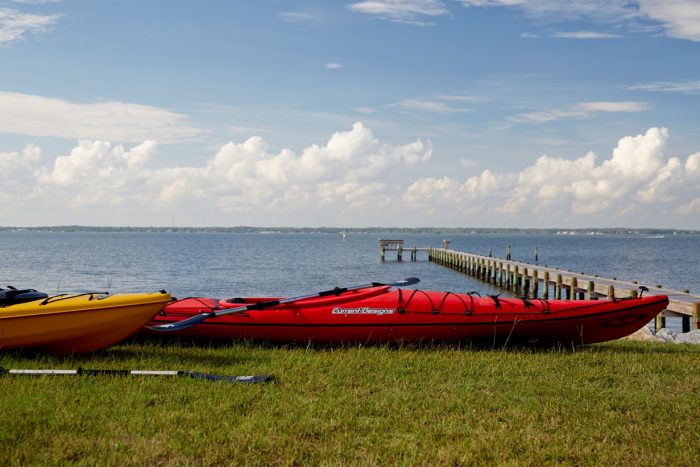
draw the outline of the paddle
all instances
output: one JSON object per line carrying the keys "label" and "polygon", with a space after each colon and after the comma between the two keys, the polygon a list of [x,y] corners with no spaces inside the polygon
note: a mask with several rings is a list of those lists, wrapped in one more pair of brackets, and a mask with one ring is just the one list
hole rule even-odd
{"label": "paddle", "polygon": [[394,287],[407,286],[418,283],[421,280],[413,276],[408,278],[385,284],[376,282],[354,286],[341,288],[336,288],[320,292],[294,297],[265,301],[228,309],[218,311],[201,313],[177,322],[152,326],[145,326],[149,329],[156,331],[163,331],[167,332],[183,330],[199,324],[207,319],[214,318],[230,314],[262,309],[315,297],[321,297],[331,295],[338,295],[348,291],[386,285]]}
{"label": "paddle", "polygon": [[204,373],[188,370],[123,370],[101,369],[24,369],[7,369],[0,367],[0,376],[5,374],[14,375],[65,375],[76,376],[87,375],[91,376],[102,375],[133,376],[183,376],[204,379],[212,381],[224,381],[232,383],[255,383],[274,380],[274,375],[234,376],[228,376]]}

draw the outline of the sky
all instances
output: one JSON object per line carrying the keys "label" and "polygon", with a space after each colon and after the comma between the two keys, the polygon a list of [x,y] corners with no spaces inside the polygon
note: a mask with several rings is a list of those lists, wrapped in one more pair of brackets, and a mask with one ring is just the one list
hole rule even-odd
{"label": "sky", "polygon": [[262,0],[258,1],[0,0],[0,226],[84,225],[88,226],[495,227],[597,228],[610,227],[700,229],[700,0]]}

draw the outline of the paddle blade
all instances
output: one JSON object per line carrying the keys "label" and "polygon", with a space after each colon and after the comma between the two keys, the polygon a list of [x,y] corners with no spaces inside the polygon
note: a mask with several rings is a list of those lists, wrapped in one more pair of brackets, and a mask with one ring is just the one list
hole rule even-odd
{"label": "paddle blade", "polygon": [[151,330],[161,332],[171,332],[184,330],[199,324],[207,319],[215,316],[214,313],[201,313],[177,322],[158,325],[150,326],[145,327]]}
{"label": "paddle blade", "polygon": [[404,279],[393,282],[386,285],[389,285],[397,287],[409,286],[420,282],[420,279],[416,277],[409,277]]}
{"label": "paddle blade", "polygon": [[188,376],[194,378],[204,379],[212,381],[223,381],[231,383],[257,383],[270,381],[274,381],[274,375],[269,374],[245,376],[231,376],[211,374],[192,371],[181,371],[180,374],[184,376]]}

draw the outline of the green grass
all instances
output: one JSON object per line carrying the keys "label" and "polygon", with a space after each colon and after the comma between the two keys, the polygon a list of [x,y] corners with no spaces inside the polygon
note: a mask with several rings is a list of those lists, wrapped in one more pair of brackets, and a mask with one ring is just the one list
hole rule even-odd
{"label": "green grass", "polygon": [[700,346],[626,342],[622,341],[573,349],[486,349],[452,346],[355,347],[330,348],[272,347],[241,343],[218,346],[130,342],[90,356],[63,359],[12,352],[0,353],[0,364],[6,368],[190,369],[221,374],[275,373],[277,382],[247,385],[168,377],[0,376],[0,450],[4,464],[231,464],[553,464],[700,465],[700,375]]}

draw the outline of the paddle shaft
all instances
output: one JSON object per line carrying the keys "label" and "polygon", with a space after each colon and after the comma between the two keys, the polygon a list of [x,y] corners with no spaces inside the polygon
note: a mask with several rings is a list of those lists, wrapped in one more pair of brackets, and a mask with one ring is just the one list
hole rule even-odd
{"label": "paddle shaft", "polygon": [[357,290],[372,287],[383,286],[387,285],[392,286],[396,286],[411,285],[417,283],[420,279],[412,277],[388,284],[379,283],[375,282],[371,283],[341,288],[338,287],[324,291],[295,297],[266,301],[244,306],[208,313],[212,317],[217,317],[240,312],[262,309],[306,299],[334,295],[339,295],[348,291]]}
{"label": "paddle shaft", "polygon": [[336,288],[320,292],[294,297],[265,301],[217,311],[205,312],[177,322],[153,326],[147,326],[147,328],[156,331],[180,331],[196,325],[208,319],[235,313],[239,313],[254,310],[259,310],[272,307],[279,305],[303,300],[307,299],[332,295],[339,295],[345,292],[355,290],[379,286],[393,286],[398,287],[412,285],[417,283],[421,280],[413,276],[387,284],[374,282],[372,283],[340,288]]}

